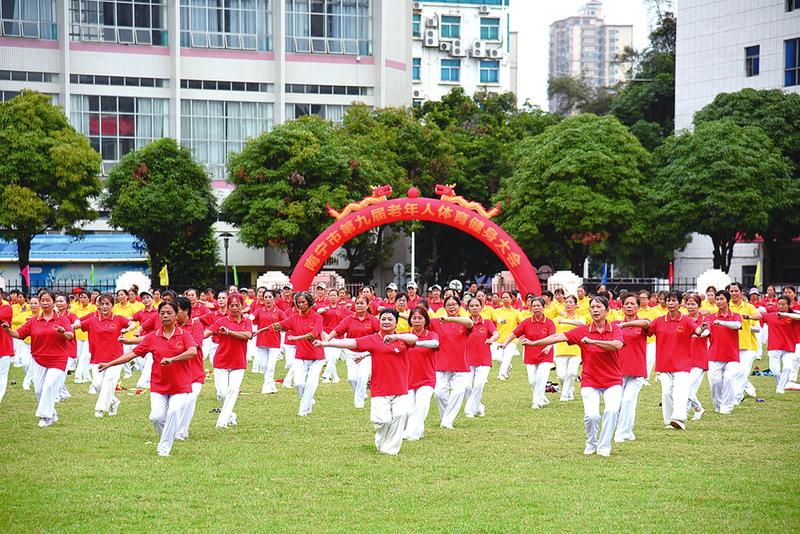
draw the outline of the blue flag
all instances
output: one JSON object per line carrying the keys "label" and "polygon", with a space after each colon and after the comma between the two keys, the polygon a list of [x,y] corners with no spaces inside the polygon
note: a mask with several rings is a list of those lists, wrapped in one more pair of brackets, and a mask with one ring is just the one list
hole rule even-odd
{"label": "blue flag", "polygon": [[608,266],[607,262],[604,262],[602,271],[601,282],[602,286],[607,284],[608,274]]}

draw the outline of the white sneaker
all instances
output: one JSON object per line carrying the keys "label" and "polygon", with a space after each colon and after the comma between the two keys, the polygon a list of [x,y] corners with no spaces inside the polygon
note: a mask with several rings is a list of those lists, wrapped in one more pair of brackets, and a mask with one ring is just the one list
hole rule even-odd
{"label": "white sneaker", "polygon": [[100,418],[104,417],[104,412],[99,410],[96,410],[94,415],[95,415],[96,418]]}
{"label": "white sneaker", "polygon": [[90,385],[88,389],[88,393],[92,395],[96,395],[97,393],[97,392],[96,388],[92,385]]}
{"label": "white sneaker", "polygon": [[609,457],[611,454],[611,450],[601,449],[599,449],[596,451],[598,456],[607,457]]}
{"label": "white sneaker", "polygon": [[699,409],[701,410],[697,410],[694,414],[692,418],[693,421],[699,421],[705,412],[705,409],[701,408]]}
{"label": "white sneaker", "polygon": [[677,430],[684,430],[687,428],[686,427],[685,423],[679,420],[671,420],[670,425],[671,426]]}
{"label": "white sneaker", "polygon": [[48,419],[46,418],[40,418],[38,424],[39,427],[42,428],[49,426]]}
{"label": "white sneaker", "polygon": [[475,418],[475,414],[465,414],[466,419],[467,418],[471,418],[469,419]]}
{"label": "white sneaker", "polygon": [[625,438],[621,436],[615,436],[614,438],[614,442],[618,443],[622,443],[626,441],[626,438]]}
{"label": "white sneaker", "polygon": [[115,397],[113,397],[111,402],[108,413],[109,416],[115,416],[121,403],[119,399]]}
{"label": "white sneaker", "polygon": [[583,454],[588,456],[589,455],[595,454],[597,451],[595,447],[587,445],[583,453]]}

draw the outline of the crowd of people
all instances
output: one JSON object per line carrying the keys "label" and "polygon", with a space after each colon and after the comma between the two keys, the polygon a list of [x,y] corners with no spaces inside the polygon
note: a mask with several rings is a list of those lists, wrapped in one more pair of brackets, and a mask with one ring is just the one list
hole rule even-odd
{"label": "crowd of people", "polygon": [[[186,440],[201,390],[208,376],[212,377],[219,406],[215,425],[221,430],[238,424],[236,405],[249,360],[252,372],[263,375],[261,394],[276,394],[280,386],[298,391],[298,417],[311,415],[319,382],[338,383],[337,361],[343,359],[356,410],[364,408],[369,397],[376,449],[385,454],[399,454],[403,441],[423,439],[432,399],[436,399],[439,427],[452,430],[461,411],[468,419],[487,415],[483,394],[494,362],[498,362],[497,380],[506,381],[521,353],[531,391],[531,409],[540,410],[551,404],[547,393],[559,393],[560,402],[573,402],[575,383],[579,382],[586,436],[584,454],[611,455],[612,444],[633,440],[638,394],[654,375],[661,384],[663,424],[668,429],[683,431],[707,412],[697,395],[707,373],[714,411],[725,417],[756,390],[749,380],[755,359],[766,352],[778,395],[796,387],[800,350],[800,308],[794,286],[783,287],[781,296],[770,286],[764,296],[735,282],[722,289],[710,287],[704,293],[621,291],[616,298],[601,285],[589,295],[582,285],[571,295],[560,289],[522,296],[511,290],[494,293],[456,280],[446,286],[431,285],[423,298],[413,280],[403,292],[393,283],[385,287],[385,298],[376,297],[374,287],[365,284],[357,296],[319,282],[311,291],[296,291],[289,282],[277,288],[188,291],[121,289],[114,294],[78,288],[70,295],[43,290],[30,297],[16,290],[4,295],[0,310],[0,403],[5,393],[10,365],[25,371],[22,388],[35,390],[39,427],[49,427],[58,421],[57,404],[70,398],[67,376],[96,396],[94,417],[116,416],[121,402],[115,395],[120,378],[140,372],[136,386],[151,393],[150,419],[160,438],[156,453],[169,456],[175,440]],[[286,373],[276,381],[276,368],[282,357]],[[549,381],[554,366],[558,383]]]}

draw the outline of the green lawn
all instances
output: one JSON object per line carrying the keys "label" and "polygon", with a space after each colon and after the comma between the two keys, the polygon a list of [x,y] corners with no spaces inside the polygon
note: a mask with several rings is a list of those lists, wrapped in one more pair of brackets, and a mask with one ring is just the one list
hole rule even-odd
{"label": "green lawn", "polygon": [[[21,370],[12,368],[8,393],[0,408],[0,531],[75,531],[180,532],[299,531],[412,532],[601,531],[784,532],[800,530],[798,467],[800,458],[800,391],[776,397],[772,378],[752,377],[764,404],[748,400],[729,417],[709,413],[685,432],[662,429],[659,383],[642,389],[636,427],[637,441],[614,446],[611,458],[583,457],[584,438],[581,400],[561,404],[553,393],[549,408],[530,410],[530,391],[519,362],[509,382],[497,382],[495,369],[485,391],[486,417],[471,420],[459,415],[454,431],[439,430],[434,400],[424,440],[405,444],[398,458],[376,453],[368,410],[353,409],[349,384],[320,384],[314,413],[305,419],[296,416],[298,400],[293,390],[262,397],[259,377],[248,371],[237,406],[238,428],[215,430],[213,383],[203,390],[188,443],[177,442],[169,459],[155,455],[156,435],[148,420],[149,395],[121,396],[122,404],[117,418],[93,418],[94,399],[80,386],[69,383],[73,398],[59,405],[60,422],[47,430],[36,427],[34,394],[21,390]],[[709,402],[708,384],[704,381],[700,401]]]}

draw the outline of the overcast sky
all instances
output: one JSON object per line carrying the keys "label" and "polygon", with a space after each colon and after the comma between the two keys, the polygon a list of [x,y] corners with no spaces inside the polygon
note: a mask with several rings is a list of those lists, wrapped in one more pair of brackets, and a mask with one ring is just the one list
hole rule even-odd
{"label": "overcast sky", "polygon": [[[579,8],[585,4],[585,0],[511,0],[511,31],[518,31],[518,99],[521,104],[526,100],[547,110],[547,92],[549,37],[549,25],[554,21],[578,14]],[[648,16],[643,0],[603,0],[603,11],[606,24],[632,24],[634,33],[634,47],[640,49],[647,45],[648,27]]]}

